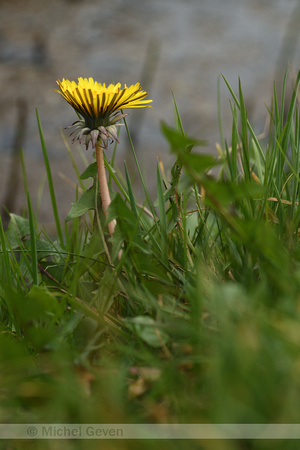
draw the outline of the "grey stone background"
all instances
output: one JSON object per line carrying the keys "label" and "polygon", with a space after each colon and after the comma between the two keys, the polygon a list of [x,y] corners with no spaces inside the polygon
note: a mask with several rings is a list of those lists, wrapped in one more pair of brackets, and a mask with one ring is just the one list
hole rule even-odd
{"label": "grey stone background", "polygon": [[[35,113],[38,109],[50,158],[61,218],[65,217],[75,196],[76,177],[59,129],[69,126],[77,117],[72,109],[55,91],[57,78],[76,79],[80,76],[91,77],[101,82],[141,83],[153,101],[153,109],[131,110],[128,122],[134,138],[136,149],[150,187],[155,180],[155,169],[158,153],[168,168],[172,160],[168,152],[168,147],[160,132],[160,122],[173,123],[172,91],[174,92],[185,129],[191,136],[208,141],[207,151],[213,152],[219,137],[217,114],[217,81],[220,74],[224,74],[236,93],[240,76],[250,116],[258,132],[262,131],[266,114],[266,104],[270,103],[274,80],[280,84],[285,71],[290,63],[295,73],[299,70],[300,52],[298,40],[300,9],[300,0],[53,0],[0,0],[1,20],[0,25],[0,198],[3,205],[14,192],[9,207],[18,214],[26,204],[18,163],[12,157],[14,147],[23,146],[30,190],[34,206],[38,203],[41,221],[51,229],[52,219],[47,183],[43,186],[45,175]],[[125,132],[122,128],[116,164],[122,170],[124,158],[134,172]],[[221,81],[222,110],[226,137],[230,136],[229,92]],[[71,148],[81,171],[85,168],[75,144]],[[92,152],[83,150],[88,161],[93,162]],[[16,132],[24,127],[24,133],[17,137]]]}

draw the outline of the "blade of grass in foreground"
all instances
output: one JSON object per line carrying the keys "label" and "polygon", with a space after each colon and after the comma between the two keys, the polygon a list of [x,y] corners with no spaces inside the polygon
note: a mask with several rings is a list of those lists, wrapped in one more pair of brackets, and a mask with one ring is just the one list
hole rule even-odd
{"label": "blade of grass in foreground", "polygon": [[131,137],[127,123],[125,118],[123,119],[125,126],[126,130],[130,144],[135,162],[140,178],[144,192],[146,196],[149,207],[154,218],[155,224],[158,230],[157,220],[156,219],[156,214],[147,188],[140,167]]}
{"label": "blade of grass in foreground", "polygon": [[30,251],[32,266],[32,274],[33,284],[36,285],[38,284],[38,263],[37,256],[36,239],[35,232],[34,219],[31,202],[30,196],[28,190],[27,193],[27,197],[28,211],[29,219],[30,233],[30,237],[31,253]]}
{"label": "blade of grass in foreground", "polygon": [[172,92],[173,101],[174,109],[174,119],[176,130],[179,131],[182,136],[186,135],[185,134],[182,122],[177,105],[174,93]]}
{"label": "blade of grass in foreground", "polygon": [[[148,190],[144,179],[142,173],[137,157],[131,137],[129,129],[125,117],[123,120],[124,122],[129,141],[135,162],[139,175],[142,186],[153,218],[154,224],[154,226],[158,232],[159,234],[159,228],[156,214],[155,209]],[[154,236],[154,233],[150,233],[149,236],[151,238],[152,242],[156,247],[158,250],[160,247]]]}
{"label": "blade of grass in foreground", "polygon": [[[261,146],[256,135],[247,118],[245,117],[246,124],[251,136],[254,141],[261,158],[264,163],[265,161],[265,156]],[[231,95],[239,110],[241,111],[241,105],[228,82],[224,76],[222,74],[222,77]],[[241,89],[240,88],[240,93],[242,93]]]}
{"label": "blade of grass in foreground", "polygon": [[72,163],[72,165],[77,177],[77,179],[82,190],[86,189],[84,183],[80,177],[80,172],[77,165],[74,157],[70,147],[66,138],[62,130],[61,129],[61,134],[67,151]]}
{"label": "blade of grass in foreground", "polygon": [[40,120],[37,108],[36,109],[36,113],[39,131],[42,148],[45,165],[48,180],[50,196],[51,198],[52,208],[56,225],[57,232],[59,241],[61,246],[64,247],[63,236],[59,218],[56,200],[54,189],[52,176],[51,171],[47,150],[44,138]]}
{"label": "blade of grass in foreground", "polygon": [[159,163],[157,163],[157,185],[158,201],[159,213],[160,221],[161,237],[162,253],[162,257],[165,263],[166,263],[168,259],[167,246],[167,228],[166,215],[164,203],[164,199],[162,185],[162,181],[159,167]]}
{"label": "blade of grass in foreground", "polygon": [[130,205],[136,219],[138,218],[138,214],[137,212],[135,200],[130,179],[127,168],[126,162],[124,160],[124,166],[126,178],[127,183],[128,195],[130,201]]}
{"label": "blade of grass in foreground", "polygon": [[6,242],[5,235],[2,223],[1,216],[0,217],[0,239],[1,249],[1,253],[3,260],[3,264],[0,265],[4,268],[4,275],[2,272],[2,281],[6,280],[9,281],[10,279],[10,268],[9,257],[6,246]]}

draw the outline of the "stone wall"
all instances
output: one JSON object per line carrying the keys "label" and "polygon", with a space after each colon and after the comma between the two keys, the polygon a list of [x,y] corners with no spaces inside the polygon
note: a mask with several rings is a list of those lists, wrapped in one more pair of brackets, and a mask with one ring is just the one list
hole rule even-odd
{"label": "stone wall", "polygon": [[[59,129],[69,125],[77,118],[69,106],[54,90],[58,78],[92,77],[107,84],[112,81],[130,84],[140,81],[153,100],[153,110],[136,110],[130,113],[129,123],[142,165],[147,168],[146,174],[149,184],[153,185],[151,176],[159,153],[167,165],[170,161],[167,146],[160,133],[160,120],[173,123],[172,91],[174,92],[186,131],[195,137],[209,140],[208,151],[214,151],[218,138],[217,105],[217,79],[222,72],[236,91],[240,75],[249,111],[259,131],[263,128],[265,105],[269,103],[273,80],[280,80],[290,61],[298,71],[299,61],[298,30],[300,2],[291,0],[80,0],[1,0],[0,47],[0,137],[0,186],[2,203],[12,185],[18,194],[12,210],[19,213],[22,206],[26,205],[21,182],[9,184],[12,151],[16,137],[17,126],[22,110],[26,107],[25,134],[22,140],[31,192],[34,202],[38,201],[39,191],[45,173],[34,108],[38,108],[50,157],[61,216],[65,216],[75,196],[74,183],[76,179]],[[124,157],[132,166],[125,130],[122,129],[117,164],[122,169]],[[221,83],[225,133],[230,134],[229,97],[225,85]],[[52,219],[46,185],[39,210],[42,221],[48,224]],[[75,145],[71,147],[82,170],[84,165]],[[92,153],[85,154],[89,162],[93,161]]]}

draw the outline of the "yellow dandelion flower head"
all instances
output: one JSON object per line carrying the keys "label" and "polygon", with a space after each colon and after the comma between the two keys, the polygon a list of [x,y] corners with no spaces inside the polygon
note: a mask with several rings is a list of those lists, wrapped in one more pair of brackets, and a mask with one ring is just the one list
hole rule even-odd
{"label": "yellow dandelion flower head", "polygon": [[55,90],[82,116],[83,120],[75,122],[72,126],[76,126],[76,130],[80,130],[73,140],[79,140],[80,144],[84,136],[87,149],[90,141],[94,149],[97,142],[102,140],[102,144],[106,149],[108,140],[118,140],[116,132],[116,126],[121,125],[119,122],[126,114],[118,114],[117,112],[122,109],[142,108],[149,107],[152,100],[144,100],[148,93],[143,91],[139,83],[127,87],[125,83],[123,90],[121,87],[121,83],[106,85],[93,80],[93,78],[84,78],[80,77],[77,82],[64,79],[56,81],[61,91]]}

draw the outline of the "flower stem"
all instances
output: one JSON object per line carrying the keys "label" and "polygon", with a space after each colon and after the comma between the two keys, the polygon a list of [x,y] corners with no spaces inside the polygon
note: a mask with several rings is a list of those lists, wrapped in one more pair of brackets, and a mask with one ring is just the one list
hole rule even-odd
{"label": "flower stem", "polygon": [[[107,209],[111,202],[110,194],[109,192],[106,174],[105,169],[103,153],[103,149],[97,143],[95,147],[96,155],[97,169],[98,173],[99,185],[100,192],[102,204],[102,208],[106,218],[107,216]],[[108,229],[111,236],[113,236],[116,224],[116,220],[114,219],[108,223]]]}

